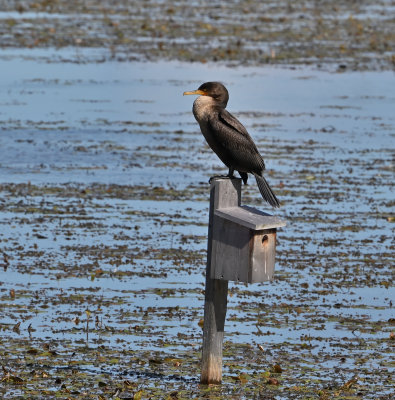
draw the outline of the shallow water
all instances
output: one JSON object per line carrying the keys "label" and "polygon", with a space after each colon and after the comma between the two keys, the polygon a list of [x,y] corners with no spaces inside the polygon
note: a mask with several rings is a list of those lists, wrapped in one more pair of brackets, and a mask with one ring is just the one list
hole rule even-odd
{"label": "shallow water", "polygon": [[[32,50],[29,55],[5,50],[0,58],[0,149],[0,264],[1,344],[5,350],[6,366],[24,383],[0,388],[4,399],[19,395],[41,398],[67,394],[65,388],[82,396],[113,395],[117,389],[155,398],[177,391],[179,398],[232,395],[236,398],[314,398],[337,395],[368,399],[389,398],[393,390],[393,339],[394,259],[393,254],[395,93],[393,72],[357,72],[331,73],[309,68],[230,68],[220,65],[171,62],[147,63],[96,63],[56,62],[62,59],[78,60],[78,54],[71,51]],[[279,231],[275,281],[252,285],[230,284],[224,359],[224,383],[221,388],[198,387],[202,318],[209,187],[209,176],[226,171],[205,144],[191,113],[192,97],[182,97],[183,91],[194,89],[207,79],[224,81],[230,92],[229,110],[237,115],[248,128],[266,160],[268,179],[283,205],[275,214],[289,221],[287,226]],[[253,181],[243,188],[243,202],[268,212]],[[276,377],[280,386],[267,384],[269,376]],[[273,372],[273,364],[281,365],[282,374]],[[121,382],[133,379],[132,388]]]}
{"label": "shallow water", "polygon": [[[213,0],[209,2],[200,0],[189,1],[181,0],[171,3],[160,0],[117,2],[92,0],[88,1],[56,2],[44,0],[0,1],[0,36],[2,48],[55,48],[64,50],[71,46],[78,46],[83,54],[85,49],[92,48],[100,49],[100,60],[171,60],[209,62],[222,61],[236,65],[297,64],[323,65],[327,68],[345,68],[363,70],[393,70],[395,62],[394,44],[395,40],[393,14],[395,7],[392,0],[361,0],[357,2],[341,1],[322,1],[318,4],[313,0],[264,2],[250,0],[246,2]],[[88,56],[84,61],[93,59]]]}

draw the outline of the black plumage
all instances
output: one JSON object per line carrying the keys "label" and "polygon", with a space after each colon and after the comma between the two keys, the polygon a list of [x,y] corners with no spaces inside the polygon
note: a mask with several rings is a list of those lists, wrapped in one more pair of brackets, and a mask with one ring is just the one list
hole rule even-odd
{"label": "black plumage", "polygon": [[221,160],[229,169],[228,177],[233,177],[234,171],[238,171],[244,183],[247,183],[249,173],[253,174],[255,178],[261,194],[264,200],[274,207],[279,207],[279,202],[263,175],[265,168],[264,161],[251,137],[244,126],[230,113],[226,109],[229,98],[228,92],[224,85],[218,82],[208,82],[203,84],[195,91],[184,92],[184,95],[200,95],[195,101],[193,107],[193,113],[208,144]]}

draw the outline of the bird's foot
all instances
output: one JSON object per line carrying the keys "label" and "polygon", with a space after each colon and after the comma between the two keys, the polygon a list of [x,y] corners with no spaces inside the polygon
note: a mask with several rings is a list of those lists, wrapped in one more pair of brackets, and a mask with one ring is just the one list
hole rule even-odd
{"label": "bird's foot", "polygon": [[210,177],[209,182],[211,185],[212,180],[218,178],[227,178],[231,179],[236,178],[232,175],[233,176],[225,175],[217,175]]}

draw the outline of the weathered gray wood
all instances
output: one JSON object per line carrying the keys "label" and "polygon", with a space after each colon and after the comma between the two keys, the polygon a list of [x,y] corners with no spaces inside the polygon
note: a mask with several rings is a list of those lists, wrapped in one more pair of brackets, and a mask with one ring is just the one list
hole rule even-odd
{"label": "weathered gray wood", "polygon": [[211,260],[212,267],[211,274],[212,278],[224,280],[247,282],[249,274],[250,254],[250,243],[251,235],[250,230],[232,221],[216,216],[214,218],[213,238]]}
{"label": "weathered gray wood", "polygon": [[218,207],[214,212],[213,242],[211,256],[211,278],[232,281],[249,283],[262,282],[271,280],[274,274],[276,239],[276,228],[285,226],[286,222],[276,217],[247,206],[238,206],[234,207]]}
{"label": "weathered gray wood", "polygon": [[276,228],[285,226],[286,222],[275,216],[270,215],[250,207],[246,206],[239,207],[233,207],[223,208],[215,210],[215,215],[236,223],[247,228],[255,230],[260,230]]}
{"label": "weathered gray wood", "polygon": [[253,249],[250,254],[250,266],[248,279],[248,283],[252,283],[268,281],[272,279],[274,274],[276,243],[276,229],[261,230],[253,236],[251,242]]}
{"label": "weathered gray wood", "polygon": [[220,383],[222,379],[222,351],[227,304],[228,280],[254,283],[271,280],[274,272],[276,237],[276,229],[286,225],[285,221],[246,206],[240,207],[241,199],[241,179],[217,178],[212,181],[210,192],[210,204],[205,299],[201,383],[207,384]]}
{"label": "weathered gray wood", "polygon": [[214,222],[211,259],[211,278],[232,281],[250,283],[269,281],[273,278],[275,261],[276,237],[276,229],[270,229],[255,231],[242,226],[232,221],[215,216]]}
{"label": "weathered gray wood", "polygon": [[205,384],[213,384],[222,382],[222,352],[225,320],[227,307],[228,280],[211,279],[212,257],[213,227],[215,210],[219,208],[234,207],[240,205],[241,185],[241,179],[221,179],[215,178],[211,181],[208,243],[206,276],[205,300],[204,315],[202,361],[201,382]]}

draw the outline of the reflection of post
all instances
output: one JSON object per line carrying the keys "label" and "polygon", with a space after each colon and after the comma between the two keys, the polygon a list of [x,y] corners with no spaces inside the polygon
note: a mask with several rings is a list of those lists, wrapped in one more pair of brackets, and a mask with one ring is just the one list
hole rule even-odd
{"label": "reflection of post", "polygon": [[206,279],[204,317],[202,361],[201,382],[207,384],[221,383],[222,377],[222,352],[225,320],[227,307],[228,280],[211,279],[211,266],[212,252],[214,211],[219,208],[236,207],[240,205],[241,187],[241,179],[218,179],[214,178],[211,182],[208,242]]}

